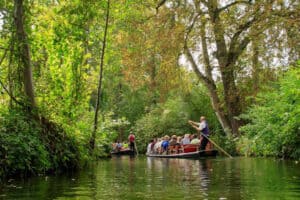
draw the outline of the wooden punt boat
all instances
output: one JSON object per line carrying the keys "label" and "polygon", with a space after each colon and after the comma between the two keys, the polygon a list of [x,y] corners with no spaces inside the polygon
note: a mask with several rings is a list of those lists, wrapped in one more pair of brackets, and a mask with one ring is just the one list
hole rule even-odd
{"label": "wooden punt boat", "polygon": [[135,151],[129,149],[125,149],[125,150],[116,151],[112,151],[111,154],[113,156],[120,156],[125,155],[134,156],[135,155]]}
{"label": "wooden punt boat", "polygon": [[184,153],[172,154],[148,154],[147,157],[167,158],[194,158],[211,157],[215,157],[217,155],[218,151],[214,149],[210,150],[203,150],[191,152]]}

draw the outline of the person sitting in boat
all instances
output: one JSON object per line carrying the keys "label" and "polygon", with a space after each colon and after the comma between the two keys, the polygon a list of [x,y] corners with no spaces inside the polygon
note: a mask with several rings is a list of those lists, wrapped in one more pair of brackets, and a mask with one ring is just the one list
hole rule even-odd
{"label": "person sitting in boat", "polygon": [[152,148],[151,148],[154,141],[155,140],[150,140],[150,142],[147,147],[147,150],[146,155],[148,155],[153,153]]}
{"label": "person sitting in boat", "polygon": [[201,143],[200,148],[201,150],[205,150],[206,146],[208,142],[209,132],[208,124],[204,116],[201,116],[200,119],[200,123],[196,122],[190,120],[188,121],[191,126],[196,129],[196,130],[201,132]]}
{"label": "person sitting in boat", "polygon": [[128,143],[127,142],[123,142],[123,149],[128,149],[129,147]]}
{"label": "person sitting in boat", "polygon": [[151,144],[151,150],[153,154],[155,149],[154,148],[154,147],[157,142],[157,138],[154,138],[152,143]]}
{"label": "person sitting in boat", "polygon": [[191,134],[185,134],[183,139],[182,140],[182,145],[185,145],[190,144],[190,137],[189,139],[190,135]]}
{"label": "person sitting in boat", "polygon": [[197,135],[195,135],[197,134],[193,135],[193,138],[190,144],[200,145],[198,144],[200,144],[200,140],[199,140]]}
{"label": "person sitting in boat", "polygon": [[117,142],[116,140],[113,144],[112,142],[112,147],[113,151],[116,151],[117,147]]}
{"label": "person sitting in boat", "polygon": [[175,135],[174,134],[171,138],[170,143],[169,141],[169,146],[175,146],[177,143],[177,136]]}
{"label": "person sitting in boat", "polygon": [[117,141],[116,146],[116,151],[120,151],[122,149],[123,145],[120,141]]}
{"label": "person sitting in boat", "polygon": [[159,137],[155,145],[154,146],[154,152],[157,154],[161,153],[161,147],[163,140],[160,138]]}
{"label": "person sitting in boat", "polygon": [[164,139],[161,145],[162,149],[162,153],[165,152],[167,152],[169,145],[169,136],[167,135],[163,137],[165,138]]}
{"label": "person sitting in boat", "polygon": [[179,147],[182,143],[182,138],[183,137],[179,136],[177,138],[177,145],[179,145]]}

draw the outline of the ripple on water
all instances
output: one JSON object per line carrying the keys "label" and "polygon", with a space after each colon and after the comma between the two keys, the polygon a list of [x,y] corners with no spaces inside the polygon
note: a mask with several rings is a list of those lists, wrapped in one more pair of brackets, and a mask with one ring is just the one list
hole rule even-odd
{"label": "ripple on water", "polygon": [[57,199],[61,200],[72,199],[162,199],[218,199],[222,200],[227,199],[300,199],[300,173],[299,166],[291,162],[276,161],[269,159],[249,159],[245,158],[229,159],[190,160],[176,159],[171,160],[165,159],[149,159],[141,157],[137,159],[132,159],[125,157],[106,161],[102,161],[90,169],[86,169],[76,174],[57,176],[34,178],[24,181],[16,181],[5,186],[0,192],[0,199],[28,199],[32,200],[43,199]]}

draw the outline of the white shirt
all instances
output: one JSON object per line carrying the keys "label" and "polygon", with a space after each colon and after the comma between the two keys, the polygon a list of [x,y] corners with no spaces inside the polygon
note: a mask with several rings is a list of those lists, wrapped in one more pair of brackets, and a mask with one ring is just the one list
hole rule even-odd
{"label": "white shirt", "polygon": [[145,154],[149,155],[151,152],[151,147],[152,143],[149,143],[147,147],[147,153]]}
{"label": "white shirt", "polygon": [[203,122],[199,123],[199,129],[202,130],[205,128],[206,128],[206,122],[205,121],[201,121]]}
{"label": "white shirt", "polygon": [[159,147],[160,149],[162,142],[163,141],[161,141],[157,142],[154,146],[154,150],[157,151]]}
{"label": "white shirt", "polygon": [[182,139],[182,143],[183,145],[190,144],[190,139],[186,137]]}

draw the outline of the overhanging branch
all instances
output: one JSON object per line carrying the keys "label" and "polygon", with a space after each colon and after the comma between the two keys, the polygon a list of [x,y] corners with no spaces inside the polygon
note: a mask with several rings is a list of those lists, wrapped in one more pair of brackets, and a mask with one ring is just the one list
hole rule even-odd
{"label": "overhanging branch", "polygon": [[[13,101],[20,105],[24,107],[25,107],[27,106],[23,103],[17,100],[10,92],[5,86],[5,85],[0,78],[0,84],[3,88],[5,91]],[[1,66],[7,54],[7,52],[9,48],[5,49],[5,51],[1,59],[0,60],[0,66]]]}
{"label": "overhanging branch", "polygon": [[228,9],[233,6],[239,4],[244,4],[251,5],[252,0],[251,2],[251,0],[247,1],[235,1],[231,3],[230,3],[227,5],[218,9],[218,13],[219,13],[227,9]]}
{"label": "overhanging branch", "polygon": [[167,0],[160,0],[155,9],[156,9],[156,13],[158,13],[159,8],[165,4]]}

